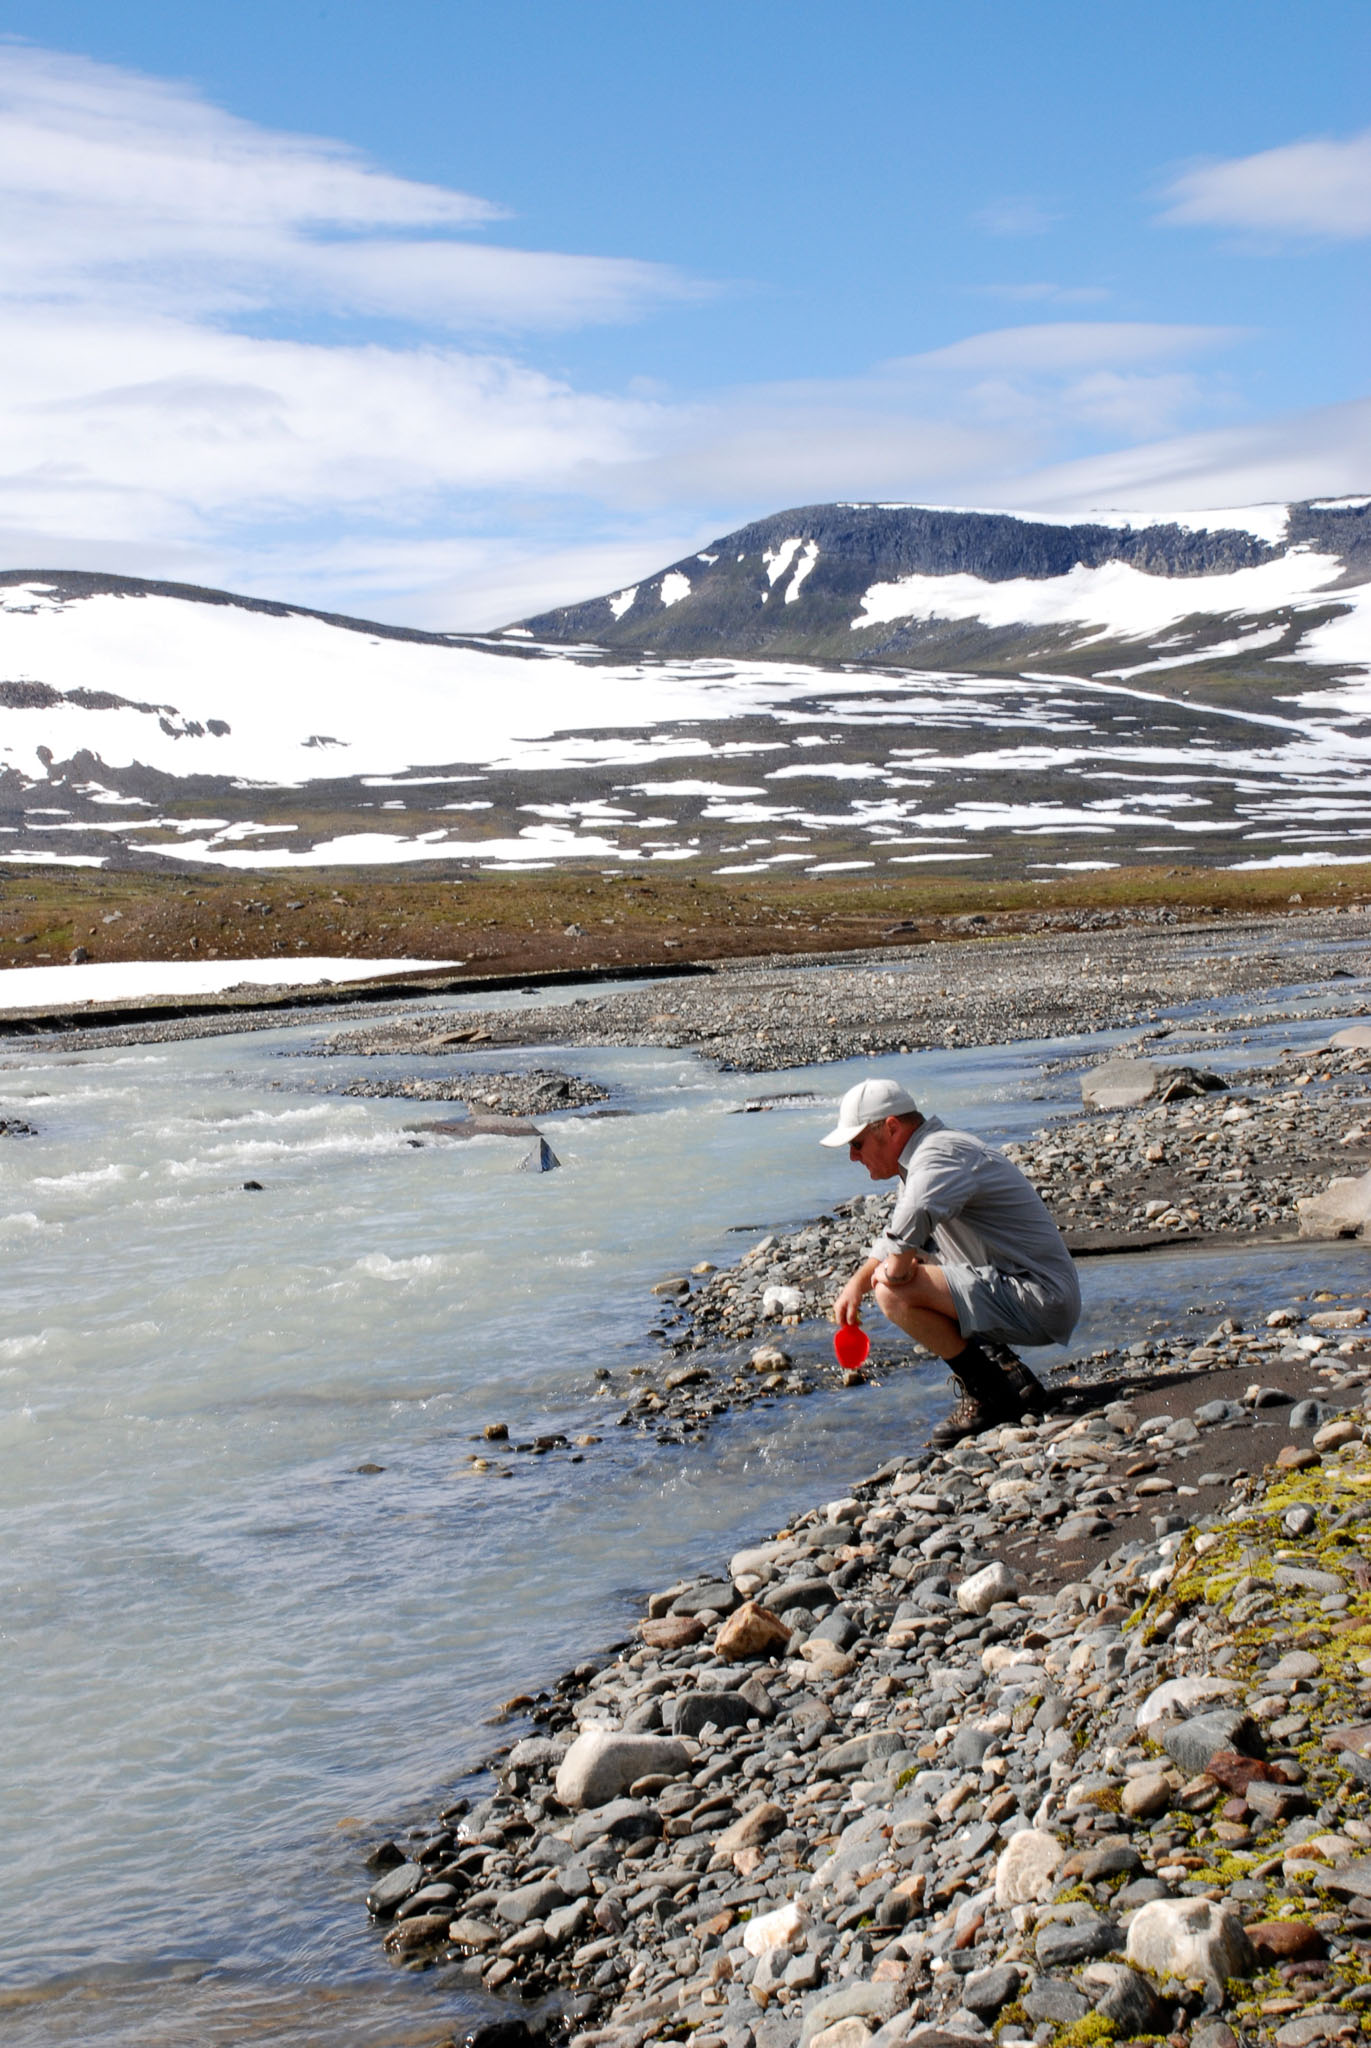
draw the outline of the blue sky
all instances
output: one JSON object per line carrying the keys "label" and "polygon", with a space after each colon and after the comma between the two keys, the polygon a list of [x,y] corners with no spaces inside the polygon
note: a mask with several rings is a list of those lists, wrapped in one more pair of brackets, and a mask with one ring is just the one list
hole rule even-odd
{"label": "blue sky", "polygon": [[4,240],[1,526],[9,566],[98,566],[198,580],[418,624],[476,627],[624,582],[746,519],[798,503],[852,496],[1061,509],[1129,505],[1156,510],[1371,489],[1366,277],[1371,221],[1371,10],[1363,0],[1211,0],[1127,10],[1072,0],[654,5],[444,0],[238,0],[232,9],[47,0],[0,14],[0,240]]}

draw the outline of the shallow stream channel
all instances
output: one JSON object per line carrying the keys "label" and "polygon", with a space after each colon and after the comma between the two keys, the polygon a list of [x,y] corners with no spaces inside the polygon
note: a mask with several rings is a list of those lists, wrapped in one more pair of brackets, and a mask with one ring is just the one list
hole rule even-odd
{"label": "shallow stream channel", "polygon": [[[763,1077],[720,1073],[689,1053],[604,1048],[371,1060],[317,1057],[327,1027],[315,1021],[249,1036],[58,1054],[34,1043],[0,1050],[0,1113],[35,1133],[0,1140],[0,1244],[6,1283],[0,1342],[0,2019],[10,2043],[390,2043],[443,2041],[490,2007],[442,1979],[393,1971],[363,1910],[365,1848],[433,1813],[519,1721],[489,1725],[500,1704],[626,1636],[647,1590],[714,1562],[922,1438],[948,1396],[942,1369],[914,1362],[876,1384],[757,1404],[720,1416],[704,1440],[665,1447],[615,1419],[595,1371],[660,1361],[653,1282],[703,1260],[729,1265],[763,1233],[800,1224],[868,1185],[817,1141],[858,1062]],[[1368,1252],[1352,1244],[1089,1259],[1077,1352],[1266,1306],[1273,1291],[1365,1286]],[[610,1111],[540,1118],[560,1168],[519,1172],[528,1139],[448,1140],[412,1127],[455,1112],[439,1104],[329,1093],[355,1078],[558,1066],[606,1087]],[[1079,1076],[1063,1062],[1105,1049],[1105,1039],[882,1057],[930,1110],[1004,1142],[1079,1104]],[[1281,990],[1264,1029],[1249,996],[1240,1031],[1204,1039],[1206,1064],[1247,1063],[1327,1033]],[[566,1445],[471,1466],[492,1421],[521,1441],[562,1435]],[[777,1095],[814,1097],[740,1115],[746,1103]]]}

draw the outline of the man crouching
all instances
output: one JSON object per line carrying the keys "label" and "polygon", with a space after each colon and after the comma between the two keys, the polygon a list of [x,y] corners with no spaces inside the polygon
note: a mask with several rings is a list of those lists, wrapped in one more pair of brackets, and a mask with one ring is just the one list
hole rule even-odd
{"label": "man crouching", "polygon": [[971,1134],[947,1129],[936,1116],[923,1116],[905,1089],[890,1079],[870,1078],[852,1087],[842,1098],[837,1125],[820,1142],[841,1147],[878,1182],[898,1176],[902,1184],[886,1231],[836,1298],[832,1312],[839,1325],[856,1323],[869,1292],[887,1318],[947,1364],[963,1397],[930,1437],[940,1448],[1032,1410],[1047,1411],[1055,1401],[1011,1346],[1067,1342],[1080,1315],[1081,1299],[1074,1264],[1061,1234],[1035,1188],[1007,1157]]}

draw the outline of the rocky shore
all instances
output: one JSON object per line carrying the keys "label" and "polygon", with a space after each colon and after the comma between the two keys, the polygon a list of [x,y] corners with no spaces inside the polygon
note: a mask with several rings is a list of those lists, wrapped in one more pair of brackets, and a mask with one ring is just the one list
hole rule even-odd
{"label": "rocky shore", "polygon": [[[608,1101],[609,1090],[587,1078],[552,1069],[540,1068],[520,1073],[456,1072],[440,1076],[410,1075],[355,1078],[328,1092],[359,1098],[387,1098],[421,1101],[464,1102],[475,1115],[484,1112],[519,1118],[556,1114]],[[323,1092],[328,1085],[312,1080],[302,1084],[305,1090]]]}
{"label": "rocky shore", "polygon": [[689,2039],[699,2048],[981,2048],[991,2039],[1064,2045],[1163,2037],[1204,2048],[1360,2039],[1371,1986],[1371,1546],[1363,1505],[1371,1479],[1371,1333],[1366,1296],[1274,1301],[1259,1331],[1226,1328],[1183,1378],[1130,1380],[1137,1357],[1106,1357],[1091,1405],[993,1432],[945,1454],[913,1451],[697,1579],[653,1594],[632,1640],[520,1702],[532,1729],[492,1760],[489,1796],[450,1808],[418,1837],[372,1850],[369,1898],[377,1938],[397,1965],[445,1967],[458,1981],[526,2001],[502,2027],[572,2035],[573,2048],[625,2048]]}
{"label": "rocky shore", "polygon": [[822,961],[754,961],[716,966],[698,976],[640,987],[610,985],[569,1003],[463,1012],[459,1025],[423,1010],[331,1034],[316,1050],[342,1056],[413,1052],[448,1053],[462,1044],[499,1047],[551,1045],[641,1045],[696,1048],[727,1069],[762,1072],[879,1053],[1069,1037],[1109,1029],[1137,1029],[1142,1039],[1176,1008],[1307,982],[1326,984],[1327,1014],[1338,1015],[1337,981],[1329,976],[1332,956],[1339,978],[1371,972],[1371,912],[1353,905],[1342,911],[1293,912],[1280,920],[1245,918],[1038,933],[996,932],[985,918],[963,937],[910,947],[895,934],[882,956]]}

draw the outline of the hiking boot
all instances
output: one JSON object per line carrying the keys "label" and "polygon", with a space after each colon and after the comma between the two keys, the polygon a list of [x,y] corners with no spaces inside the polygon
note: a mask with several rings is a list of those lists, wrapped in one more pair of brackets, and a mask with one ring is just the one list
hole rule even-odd
{"label": "hiking boot", "polygon": [[936,1449],[948,1448],[967,1437],[979,1434],[1004,1418],[991,1412],[960,1377],[954,1374],[954,1380],[961,1390],[961,1397],[950,1413],[939,1421],[930,1433],[929,1443]]}
{"label": "hiking boot", "polygon": [[1008,1346],[993,1340],[977,1339],[980,1349],[1009,1383],[1023,1410],[1033,1409],[1044,1414],[1059,1405],[1059,1396],[1042,1383],[1023,1360]]}
{"label": "hiking boot", "polygon": [[944,1448],[1005,1422],[1017,1421],[1029,1410],[1045,1411],[1054,1405],[1053,1398],[1026,1365],[1007,1347],[975,1338],[947,1366],[963,1395],[950,1414],[931,1431],[930,1442],[934,1448]]}

